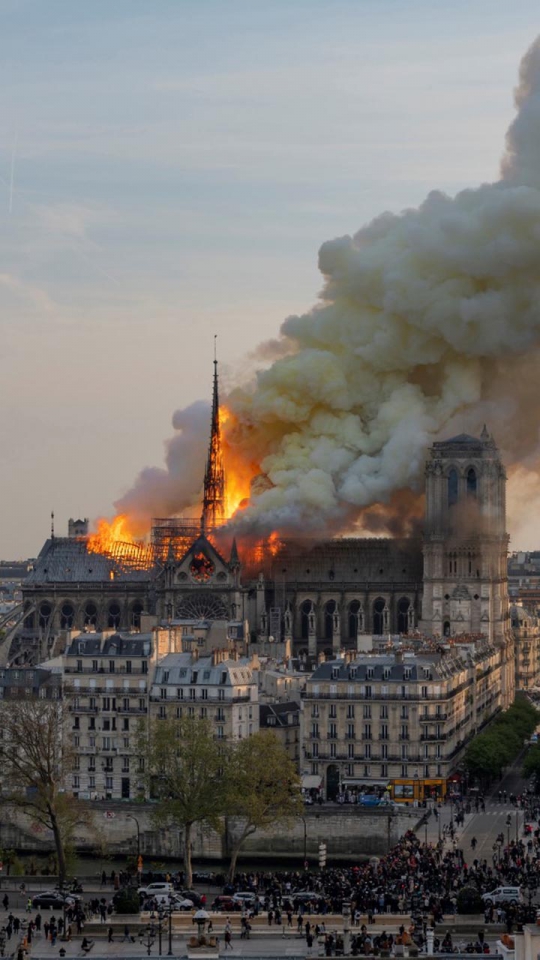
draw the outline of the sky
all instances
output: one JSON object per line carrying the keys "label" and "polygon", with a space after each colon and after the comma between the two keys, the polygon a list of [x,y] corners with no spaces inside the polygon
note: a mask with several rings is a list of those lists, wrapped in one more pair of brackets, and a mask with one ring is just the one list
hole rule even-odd
{"label": "sky", "polygon": [[113,505],[145,465],[160,465],[174,410],[211,391],[213,336],[217,332],[223,381],[233,384],[249,362],[245,357],[263,340],[275,336],[283,319],[312,305],[322,285],[316,255],[322,242],[355,231],[379,212],[417,205],[432,188],[450,193],[497,178],[520,58],[538,33],[538,6],[530,0],[456,0],[451,4],[420,0],[110,0],[75,1],[2,0],[0,5],[0,357],[0,559],[35,557],[48,534],[52,509],[58,535],[66,534],[68,517],[113,515]]}

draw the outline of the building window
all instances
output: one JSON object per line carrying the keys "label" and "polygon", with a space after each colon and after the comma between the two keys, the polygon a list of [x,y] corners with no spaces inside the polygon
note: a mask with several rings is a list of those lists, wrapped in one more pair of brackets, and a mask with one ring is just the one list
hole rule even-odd
{"label": "building window", "polygon": [[167,699],[167,688],[161,688],[160,691],[160,698],[163,699]]}
{"label": "building window", "polygon": [[381,724],[380,731],[380,739],[383,740],[387,740],[388,738],[388,725],[386,724]]}
{"label": "building window", "polygon": [[217,729],[217,734],[216,734],[218,739],[223,739],[224,737],[224,730],[223,726],[218,726]]}
{"label": "building window", "polygon": [[353,743],[349,743],[348,746],[348,757],[350,758],[354,758],[355,748],[355,744]]}
{"label": "building window", "polygon": [[409,710],[408,706],[402,705],[401,710],[401,719],[409,720]]}
{"label": "building window", "polygon": [[388,705],[381,705],[380,710],[380,718],[384,720],[388,719],[389,715],[388,709],[389,711]]}
{"label": "building window", "polygon": [[406,764],[401,765],[401,777],[405,779],[408,775],[408,769]]}
{"label": "building window", "polygon": [[477,493],[477,478],[475,470],[472,468],[470,468],[467,473],[467,492],[468,496],[476,497]]}
{"label": "building window", "polygon": [[319,773],[319,764],[315,762],[311,764],[311,771],[312,775],[318,775]]}
{"label": "building window", "polygon": [[346,769],[346,775],[350,777],[354,777],[354,764],[347,764]]}
{"label": "building window", "polygon": [[388,745],[386,744],[382,744],[381,747],[381,758],[385,761],[388,757]]}
{"label": "building window", "polygon": [[337,724],[333,723],[329,724],[328,734],[328,738],[333,739],[337,738]]}
{"label": "building window", "polygon": [[347,717],[350,719],[354,719],[355,713],[355,708],[353,704],[349,704],[347,710]]}
{"label": "building window", "polygon": [[165,705],[161,705],[159,708],[159,718],[162,719],[166,719],[167,714]]}
{"label": "building window", "polygon": [[132,662],[130,661],[126,661],[126,672],[127,674],[131,674],[132,672]]}
{"label": "building window", "polygon": [[[371,719],[372,714],[371,711],[371,705],[364,705],[363,708],[363,718],[366,719]],[[354,707],[353,709],[353,716],[354,714]]]}
{"label": "building window", "polygon": [[371,739],[372,733],[372,731],[371,724],[367,723],[368,724],[364,724],[363,733],[363,739]]}
{"label": "building window", "polygon": [[347,738],[350,739],[355,739],[355,725],[353,724],[348,724],[347,729]]}
{"label": "building window", "polygon": [[115,671],[115,662],[114,660],[110,660],[109,663],[109,671],[110,673],[114,673]]}
{"label": "building window", "polygon": [[337,746],[335,742],[331,742],[330,745],[330,758],[335,759],[337,755]]}
{"label": "building window", "polygon": [[331,704],[329,708],[329,717],[334,719],[337,718],[337,708],[335,704]]}
{"label": "building window", "polygon": [[370,767],[367,765],[365,765],[364,768],[364,774],[363,772],[364,777],[369,778],[370,776]]}
{"label": "building window", "polygon": [[73,778],[73,790],[79,790],[80,788],[80,779],[79,775],[74,775]]}
{"label": "building window", "polygon": [[388,775],[388,768],[386,764],[382,764],[381,767],[381,777],[385,779]]}
{"label": "building window", "polygon": [[221,689],[219,689],[218,692],[218,699],[221,700],[225,700],[225,690]]}
{"label": "building window", "polygon": [[105,779],[105,788],[108,792],[113,790],[113,777],[109,776],[108,775]]}
{"label": "building window", "polygon": [[122,772],[129,772],[130,768],[130,761],[129,757],[123,757],[122,760]]}
{"label": "building window", "polygon": [[314,718],[318,718],[319,716],[319,706],[317,705],[313,705],[311,711],[311,717]]}
{"label": "building window", "polygon": [[367,743],[364,746],[364,758],[367,759],[371,759],[371,744]]}
{"label": "building window", "polygon": [[83,661],[81,660],[77,660],[77,667],[76,665],[77,672],[82,672],[83,670]]}
{"label": "building window", "polygon": [[96,780],[95,776],[89,776],[88,781],[89,789],[91,790],[95,790],[96,784]]}

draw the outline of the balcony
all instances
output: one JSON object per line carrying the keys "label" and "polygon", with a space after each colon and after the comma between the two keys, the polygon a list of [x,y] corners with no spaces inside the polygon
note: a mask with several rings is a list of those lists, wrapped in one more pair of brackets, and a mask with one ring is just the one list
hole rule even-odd
{"label": "balcony", "polygon": [[98,707],[83,706],[79,706],[69,705],[69,711],[76,714],[82,713],[91,714],[98,714]]}
{"label": "balcony", "polygon": [[444,712],[445,713],[438,713],[434,715],[424,714],[420,715],[419,719],[420,723],[430,723],[445,722],[448,718],[448,713]]}
{"label": "balcony", "polygon": [[427,741],[431,742],[438,741],[445,741],[449,738],[447,733],[433,734],[422,733],[419,739],[423,742]]}

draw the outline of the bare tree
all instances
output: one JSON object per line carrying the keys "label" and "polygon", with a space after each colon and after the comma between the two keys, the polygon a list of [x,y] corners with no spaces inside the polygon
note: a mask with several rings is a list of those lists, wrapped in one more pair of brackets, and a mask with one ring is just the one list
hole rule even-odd
{"label": "bare tree", "polygon": [[66,733],[70,726],[69,703],[64,699],[23,698],[1,702],[0,711],[0,774],[4,796],[33,821],[52,831],[58,863],[59,882],[64,882],[66,875],[66,849],[72,837],[75,824],[85,819],[85,815],[73,796],[65,791],[66,780],[74,768],[74,753],[72,744],[67,740]]}

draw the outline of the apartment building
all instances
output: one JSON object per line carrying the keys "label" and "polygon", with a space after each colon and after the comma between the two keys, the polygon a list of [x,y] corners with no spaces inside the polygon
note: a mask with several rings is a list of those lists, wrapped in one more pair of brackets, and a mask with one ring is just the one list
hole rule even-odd
{"label": "apartment building", "polygon": [[150,718],[179,718],[183,716],[194,716],[211,722],[216,739],[242,739],[258,731],[259,721],[258,689],[254,668],[258,665],[249,658],[228,659],[227,650],[214,650],[210,656],[199,657],[196,653],[170,653],[158,662],[150,691],[149,702]]}
{"label": "apartment building", "polygon": [[510,605],[510,618],[515,641],[514,647],[515,653],[515,673],[517,690],[531,690],[536,684],[540,675],[540,631],[539,618],[518,602]]}
{"label": "apartment building", "polygon": [[329,661],[319,665],[307,682],[303,700],[302,720],[303,774],[321,777],[323,794],[330,799],[345,791],[360,793],[367,789],[387,789],[396,800],[406,802],[447,794],[449,777],[454,776],[467,744],[501,706],[500,652],[484,640],[447,646],[421,653],[395,653],[383,655],[362,655],[354,659]]}
{"label": "apartment building", "polygon": [[292,701],[260,704],[260,728],[271,731],[276,735],[289,757],[294,762],[296,769],[300,770],[301,747],[300,738],[300,704],[296,699]]}
{"label": "apartment building", "polygon": [[144,796],[144,758],[137,756],[137,727],[148,716],[149,679],[155,668],[155,645],[150,634],[113,633],[109,634],[83,633],[72,639],[63,657],[64,694],[70,698],[71,729],[68,733],[78,755],[71,785],[74,795],[83,798],[129,799]]}

